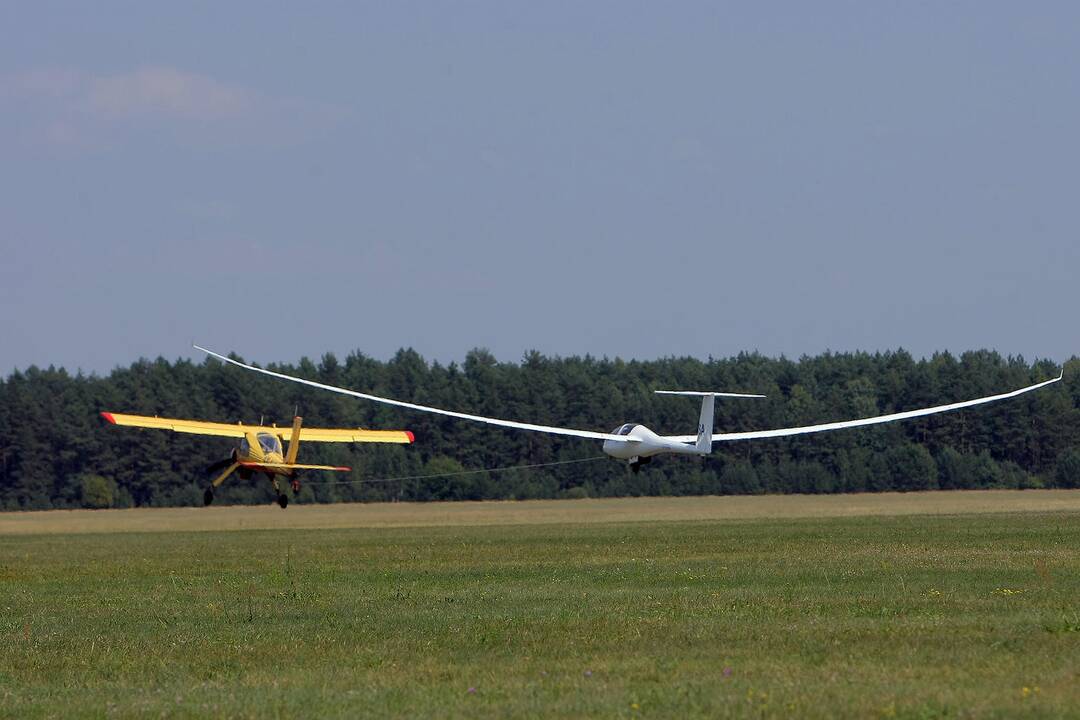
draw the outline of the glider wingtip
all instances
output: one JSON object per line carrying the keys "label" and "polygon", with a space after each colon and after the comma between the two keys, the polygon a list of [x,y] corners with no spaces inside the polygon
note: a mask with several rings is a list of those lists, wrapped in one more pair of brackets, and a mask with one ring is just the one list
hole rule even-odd
{"label": "glider wingtip", "polygon": [[411,431],[405,431],[405,434],[408,440],[408,443],[411,444],[415,442],[415,437],[413,432]]}
{"label": "glider wingtip", "polygon": [[99,414],[103,418],[111,424],[116,424],[115,418],[111,412],[104,412],[104,411]]}
{"label": "glider wingtip", "polygon": [[208,355],[218,358],[227,359],[222,355],[210,349],[197,344],[193,343],[192,347]]}
{"label": "glider wingtip", "polygon": [[243,363],[238,362],[235,360],[212,350],[201,346],[197,344],[193,344],[193,348],[194,348],[212,357],[227,363],[230,363],[246,367]]}

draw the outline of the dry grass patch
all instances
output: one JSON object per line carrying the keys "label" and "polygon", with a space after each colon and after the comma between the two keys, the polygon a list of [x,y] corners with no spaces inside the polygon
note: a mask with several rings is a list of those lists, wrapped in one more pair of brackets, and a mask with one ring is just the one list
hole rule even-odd
{"label": "dry grass patch", "polygon": [[1068,490],[1025,490],[947,491],[845,495],[713,496],[701,497],[466,502],[292,505],[285,512],[274,506],[244,506],[197,508],[144,508],[128,510],[90,510],[0,513],[0,535],[28,534],[201,531],[464,526],[703,521],[782,518],[817,518],[919,515],[957,515],[977,513],[1080,512],[1080,489]]}

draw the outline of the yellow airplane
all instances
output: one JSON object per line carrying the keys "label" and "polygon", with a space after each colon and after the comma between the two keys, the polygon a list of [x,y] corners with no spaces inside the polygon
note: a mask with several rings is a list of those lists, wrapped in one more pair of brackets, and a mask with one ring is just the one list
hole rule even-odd
{"label": "yellow airplane", "polygon": [[[277,495],[277,502],[283,510],[288,504],[288,498],[279,488],[277,477],[281,476],[290,480],[294,494],[300,491],[300,483],[296,476],[302,470],[350,471],[348,467],[303,464],[296,463],[300,442],[349,442],[410,444],[415,440],[411,431],[399,430],[334,429],[302,427],[302,417],[295,417],[291,429],[268,426],[219,423],[102,412],[102,417],[111,424],[160,429],[193,434],[240,438],[240,444],[228,457],[210,466],[207,472],[213,472],[225,468],[204,491],[204,502],[207,506],[213,502],[215,489],[236,470],[243,479],[249,479],[253,473],[262,472],[269,478]],[[283,454],[282,443],[288,435],[288,449]]]}

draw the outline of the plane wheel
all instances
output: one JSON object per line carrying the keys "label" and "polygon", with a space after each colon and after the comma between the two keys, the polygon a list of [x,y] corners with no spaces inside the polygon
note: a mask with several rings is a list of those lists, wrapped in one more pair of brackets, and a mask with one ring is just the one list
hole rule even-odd
{"label": "plane wheel", "polygon": [[284,493],[280,493],[277,498],[277,502],[282,509],[286,508],[288,504],[288,497]]}
{"label": "plane wheel", "polygon": [[208,487],[204,493],[204,505],[209,506],[213,502],[214,498],[214,491],[212,487]]}

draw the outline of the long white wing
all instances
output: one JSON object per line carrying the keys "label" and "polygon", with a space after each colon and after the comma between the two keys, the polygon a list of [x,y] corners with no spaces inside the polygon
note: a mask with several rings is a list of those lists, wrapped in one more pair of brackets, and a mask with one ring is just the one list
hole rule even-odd
{"label": "long white wing", "polygon": [[[740,440],[771,438],[836,430],[891,422],[955,410],[1014,397],[1060,381],[1063,376],[1063,371],[1058,377],[1010,392],[961,402],[867,418],[816,425],[768,430],[713,434],[713,442]],[[670,436],[666,439],[687,443],[692,443],[697,440],[697,436]]]}
{"label": "long white wing", "polygon": [[419,411],[490,424],[498,426],[546,433],[620,442],[641,442],[634,438],[598,432],[547,426],[517,422],[452,411],[385,398],[320,383],[279,373],[239,362],[194,344],[195,348],[224,362],[267,375],[286,380],[350,396]]}

